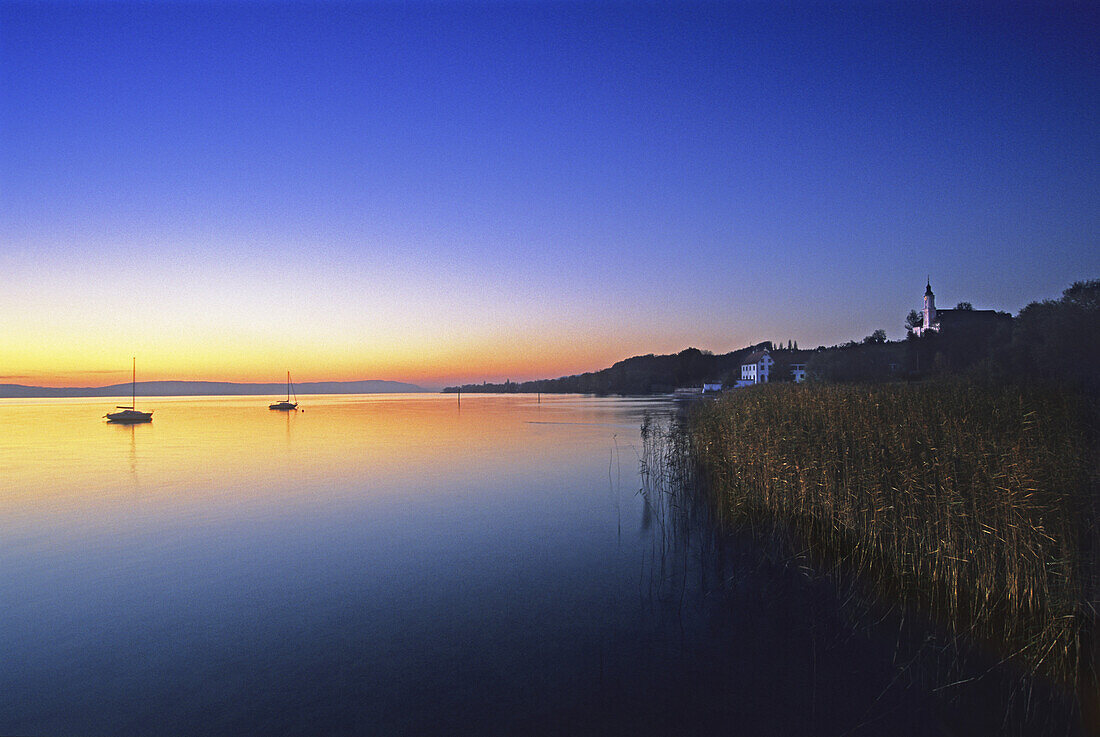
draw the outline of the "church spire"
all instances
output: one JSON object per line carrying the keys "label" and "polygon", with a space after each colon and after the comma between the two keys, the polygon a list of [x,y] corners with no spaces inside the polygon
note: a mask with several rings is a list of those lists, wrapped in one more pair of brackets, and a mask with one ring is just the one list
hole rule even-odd
{"label": "church spire", "polygon": [[919,335],[927,331],[938,331],[938,327],[934,299],[934,295],[931,289],[930,277],[926,283],[926,291],[924,296],[923,315],[923,325]]}

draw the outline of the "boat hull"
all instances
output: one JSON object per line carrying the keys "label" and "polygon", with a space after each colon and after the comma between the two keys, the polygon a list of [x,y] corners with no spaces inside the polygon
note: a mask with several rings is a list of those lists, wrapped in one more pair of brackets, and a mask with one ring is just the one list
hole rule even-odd
{"label": "boat hull", "polygon": [[135,410],[125,410],[120,412],[110,413],[106,415],[108,422],[123,424],[134,424],[138,423],[151,422],[152,418],[152,412],[143,412]]}
{"label": "boat hull", "polygon": [[283,402],[279,402],[274,404],[269,405],[269,410],[282,410],[287,411],[292,410],[296,410],[297,406],[297,403]]}

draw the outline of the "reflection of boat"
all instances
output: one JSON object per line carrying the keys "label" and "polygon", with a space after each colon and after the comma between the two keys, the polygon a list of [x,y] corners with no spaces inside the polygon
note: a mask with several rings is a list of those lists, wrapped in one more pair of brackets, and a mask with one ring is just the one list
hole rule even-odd
{"label": "reflection of boat", "polygon": [[105,416],[109,422],[133,424],[137,423],[150,422],[152,418],[152,412],[143,412],[135,409],[136,401],[136,357],[134,357],[133,363],[132,386],[132,402],[130,406],[117,406],[116,409],[123,410],[119,412],[109,413]]}
{"label": "reflection of boat", "polygon": [[290,373],[288,370],[287,375],[287,399],[273,404],[269,405],[269,409],[274,410],[295,410],[297,407],[296,393],[294,397],[295,401],[291,403],[290,398],[293,390],[290,378]]}

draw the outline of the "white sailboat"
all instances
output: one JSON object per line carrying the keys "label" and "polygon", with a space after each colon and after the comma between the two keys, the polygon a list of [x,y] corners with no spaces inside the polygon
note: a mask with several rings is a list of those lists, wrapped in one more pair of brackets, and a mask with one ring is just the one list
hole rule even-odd
{"label": "white sailboat", "polygon": [[136,411],[136,357],[133,358],[132,389],[132,402],[130,406],[115,406],[120,412],[109,413],[105,416],[108,422],[133,424],[136,423],[151,422],[152,416],[152,411],[148,412]]}
{"label": "white sailboat", "polygon": [[274,410],[296,410],[297,406],[297,402],[296,393],[294,396],[295,401],[292,403],[290,400],[293,390],[289,370],[287,373],[287,399],[273,404],[269,405],[269,409]]}

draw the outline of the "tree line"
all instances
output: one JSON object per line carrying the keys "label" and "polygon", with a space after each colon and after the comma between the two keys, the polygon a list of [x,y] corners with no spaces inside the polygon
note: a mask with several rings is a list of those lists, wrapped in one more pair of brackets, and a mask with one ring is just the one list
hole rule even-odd
{"label": "tree line", "polygon": [[721,355],[692,347],[675,354],[633,356],[602,370],[557,378],[520,382],[469,384],[445,388],[444,392],[563,393],[642,395],[673,392],[674,388],[716,383],[732,387],[740,377],[741,363],[753,352],[768,347],[774,362],[769,381],[792,381],[791,365],[805,364],[809,380],[833,383],[919,380],[927,377],[955,374],[979,375],[1000,381],[1038,379],[1070,381],[1100,390],[1100,279],[1073,283],[1058,299],[1031,302],[1015,316],[972,310],[969,303],[960,303],[955,313],[967,313],[939,332],[916,337],[911,328],[919,324],[915,310],[905,319],[910,335],[903,341],[887,341],[885,330],[877,330],[859,341],[801,351],[792,343],[766,341]]}

